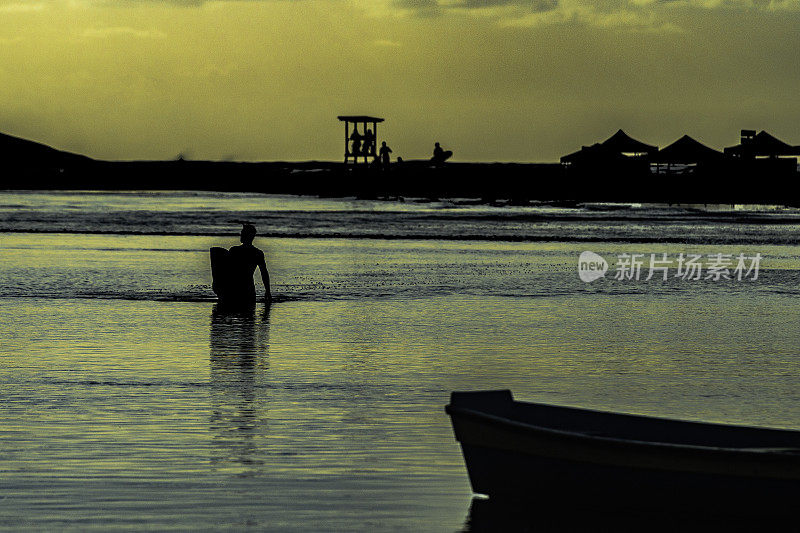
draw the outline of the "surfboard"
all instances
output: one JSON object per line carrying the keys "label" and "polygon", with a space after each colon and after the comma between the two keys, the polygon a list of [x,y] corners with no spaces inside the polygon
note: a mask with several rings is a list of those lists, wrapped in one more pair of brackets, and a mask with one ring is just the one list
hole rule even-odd
{"label": "surfboard", "polygon": [[438,163],[442,163],[449,159],[453,154],[453,152],[449,150],[445,151],[444,151],[437,156],[432,157],[431,161],[438,164]]}
{"label": "surfboard", "polygon": [[212,289],[220,299],[224,298],[228,295],[230,279],[230,259],[228,250],[220,247],[212,247],[210,250],[210,257],[212,277]]}

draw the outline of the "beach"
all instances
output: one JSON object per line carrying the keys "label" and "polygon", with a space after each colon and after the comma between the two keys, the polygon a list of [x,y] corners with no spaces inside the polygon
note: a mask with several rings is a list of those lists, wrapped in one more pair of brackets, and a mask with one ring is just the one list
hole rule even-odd
{"label": "beach", "polygon": [[[729,206],[724,209],[629,205],[495,207],[464,202],[387,202],[234,193],[17,191],[0,193],[0,468],[5,491],[0,496],[0,527],[12,530],[94,530],[469,531],[473,493],[444,407],[452,390],[509,389],[521,400],[696,420],[800,429],[798,323],[800,312],[800,212],[759,206]],[[211,290],[208,248],[234,245],[243,219],[259,227],[255,245],[265,251],[275,302],[244,313],[222,313]],[[727,279],[646,278],[615,279],[613,265],[605,277],[587,284],[578,277],[578,256],[587,249],[611,261],[625,254],[677,258],[680,254],[761,256],[757,276]]]}

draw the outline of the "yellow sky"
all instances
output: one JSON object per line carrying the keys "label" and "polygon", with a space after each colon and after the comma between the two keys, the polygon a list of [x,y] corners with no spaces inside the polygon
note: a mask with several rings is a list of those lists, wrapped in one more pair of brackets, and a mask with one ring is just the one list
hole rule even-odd
{"label": "yellow sky", "polygon": [[549,161],[622,129],[647,142],[664,146],[686,133],[717,148],[737,143],[740,128],[765,129],[792,144],[800,143],[800,0],[609,0],[248,0],[244,1],[84,0],[0,0],[0,130],[102,159],[175,158],[179,152],[198,159],[278,160],[341,159],[343,131],[336,114],[373,114],[387,118],[379,133],[398,155],[408,159],[429,157],[434,140],[455,151],[455,161]]}

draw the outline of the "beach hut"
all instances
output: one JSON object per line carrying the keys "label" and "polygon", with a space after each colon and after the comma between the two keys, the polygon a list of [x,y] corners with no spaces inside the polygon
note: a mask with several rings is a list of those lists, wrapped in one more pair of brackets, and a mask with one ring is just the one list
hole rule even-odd
{"label": "beach hut", "polygon": [[709,147],[687,135],[684,136],[662,149],[652,156],[651,161],[658,163],[673,164],[688,164],[705,162],[718,160],[723,156],[722,152]]}
{"label": "beach hut", "polygon": [[604,163],[627,160],[631,158],[647,158],[658,151],[658,147],[634,139],[620,129],[614,135],[602,142],[587,146],[583,146],[580,150],[564,156],[560,158],[560,162],[564,165]]}
{"label": "beach hut", "polygon": [[662,165],[666,165],[666,173],[671,173],[674,165],[679,173],[692,172],[699,165],[706,165],[720,162],[723,156],[723,153],[707,146],[687,135],[684,136],[659,151],[651,157],[651,164],[655,166],[656,173],[662,173]]}
{"label": "beach hut", "polygon": [[653,155],[658,151],[658,147],[644,143],[629,136],[621,129],[608,139],[600,143],[604,150],[612,153],[616,153],[624,155],[628,157],[644,157]]}
{"label": "beach hut", "polygon": [[[779,187],[781,182],[798,178],[798,156],[800,156],[800,147],[790,145],[763,131],[757,133],[753,130],[741,130],[741,144],[725,148],[726,165],[730,170],[729,174],[736,173],[745,178],[755,177],[769,179],[772,187]],[[797,197],[796,192],[788,192],[781,196],[788,198]]]}
{"label": "beach hut", "polygon": [[[359,162],[359,158],[363,158],[363,164],[369,163],[370,158],[374,161],[377,157],[377,151],[376,147],[378,143],[377,130],[377,124],[383,122],[383,118],[361,115],[353,116],[337,116],[338,120],[345,123],[345,149],[344,162],[346,166],[352,160],[353,165]],[[361,131],[357,130],[361,125]]]}
{"label": "beach hut", "polygon": [[559,158],[566,178],[574,181],[576,194],[598,201],[621,201],[633,197],[638,189],[638,183],[650,176],[649,156],[657,152],[658,148],[632,138],[620,129],[615,134],[602,142],[583,147],[577,151]]}
{"label": "beach hut", "polygon": [[763,130],[756,134],[754,130],[741,130],[741,140],[740,144],[733,146],[724,148],[724,154],[731,157],[744,159],[763,158],[794,157],[800,156],[800,147],[790,145],[780,140]]}

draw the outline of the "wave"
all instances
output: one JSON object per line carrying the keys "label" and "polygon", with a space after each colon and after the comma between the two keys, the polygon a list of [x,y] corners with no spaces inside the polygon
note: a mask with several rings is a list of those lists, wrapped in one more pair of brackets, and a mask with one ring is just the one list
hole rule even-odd
{"label": "wave", "polygon": [[[29,293],[0,293],[0,299],[18,299],[63,300],[109,300],[147,302],[200,303],[211,304],[218,304],[218,298],[213,295],[199,295],[175,293],[171,294],[121,293],[47,293],[43,294]],[[304,293],[276,294],[272,296],[271,303],[314,301],[343,301],[382,298],[408,297],[408,293],[372,292],[367,294],[354,292],[330,293]],[[263,304],[263,299],[259,298],[256,303]],[[430,296],[429,292],[418,296]],[[448,294],[439,292],[440,295]]]}
{"label": "wave", "polygon": [[[219,299],[215,296],[202,296],[179,294],[167,294],[163,295],[141,294],[75,293],[47,294],[0,294],[0,298],[58,300],[74,299],[83,300],[111,300],[134,301],[169,302],[192,303],[217,303]],[[346,299],[347,298],[327,295],[323,296],[319,295],[302,294],[298,295],[275,295],[272,299],[273,303],[293,301]],[[257,303],[263,303],[262,299]]]}
{"label": "wave", "polygon": [[[69,246],[68,249],[77,249],[85,251],[106,252],[154,252],[183,253],[208,252],[208,247],[196,248],[158,248],[136,247],[83,247]],[[3,250],[30,250],[40,248],[52,249],[52,246],[24,246],[4,245]]]}
{"label": "wave", "polygon": [[[17,381],[9,382],[15,385],[25,384],[37,386],[74,387],[141,388],[222,389],[239,389],[244,382],[249,389],[300,391],[342,391],[347,392],[356,389],[364,390],[371,389],[378,394],[385,395],[385,387],[379,384],[302,382],[295,381],[289,382],[264,382],[257,379],[251,380],[236,380],[227,378],[222,371],[221,379],[216,379],[212,376],[211,381],[186,381],[158,380],[151,381],[137,380],[101,380],[79,379],[75,380],[51,379]],[[399,389],[405,389],[419,393],[441,393],[442,389],[396,384],[392,387],[393,393],[397,393]]]}
{"label": "wave", "polygon": [[800,224],[800,212],[742,211],[716,212],[642,210],[614,211],[587,211],[567,212],[559,210],[548,211],[543,209],[529,210],[466,209],[440,208],[418,211],[357,209],[265,210],[248,210],[236,211],[207,208],[201,210],[187,209],[178,211],[145,209],[132,211],[119,209],[97,211],[89,209],[82,205],[70,205],[62,207],[81,210],[81,213],[64,213],[59,210],[52,211],[29,209],[21,205],[3,205],[0,209],[7,208],[14,210],[0,218],[5,223],[19,224],[26,221],[59,224],[69,224],[77,222],[71,218],[77,215],[82,217],[78,222],[89,224],[103,223],[113,225],[124,218],[124,223],[147,223],[154,217],[160,217],[171,222],[198,223],[209,225],[224,224],[239,224],[242,220],[267,222],[271,220],[294,221],[328,219],[336,221],[365,220],[372,222],[382,222],[417,220],[444,221],[479,221],[483,222],[504,221],[538,222],[542,221],[565,222],[643,221],[684,223],[698,221],[743,224]]}
{"label": "wave", "polygon": [[[467,287],[437,286],[397,287],[393,289],[360,286],[356,287],[344,287],[333,290],[286,291],[274,290],[271,303],[276,304],[295,302],[323,302],[412,301],[424,299],[448,298],[485,299],[543,300],[585,296],[588,291],[598,296],[615,298],[642,294],[665,295],[711,293],[746,290],[753,290],[763,294],[794,297],[800,295],[795,278],[784,276],[780,279],[765,280],[763,285],[754,286],[741,284],[696,283],[679,285],[661,282],[636,284],[607,282],[603,284],[587,285],[574,280],[558,285],[543,283],[536,286],[519,287],[519,290],[510,289],[507,283],[489,288],[472,286]],[[67,290],[60,292],[42,292],[18,290],[0,290],[0,300],[39,300],[54,301],[77,300],[145,302],[215,305],[219,300],[209,289],[199,291],[144,291],[140,292],[88,291]],[[259,298],[255,304],[264,305],[263,299]]]}
{"label": "wave", "polygon": [[[240,221],[245,220],[258,226],[260,239],[316,239],[446,241],[720,244],[795,244],[800,218],[799,210],[729,209],[700,209],[687,206],[589,205],[569,209],[543,205],[520,206],[458,205],[452,202],[439,202],[425,205],[403,202],[325,200],[316,198],[237,197],[225,194],[211,201],[211,196],[202,193],[195,199],[190,195],[155,202],[149,193],[136,193],[124,198],[89,198],[80,204],[74,197],[61,198],[57,195],[31,202],[29,206],[0,209],[0,234],[53,234],[230,238],[237,236]],[[17,206],[23,203],[16,196],[1,199],[4,204]],[[148,250],[159,247],[143,243]],[[166,245],[180,249],[183,244]]]}
{"label": "wave", "polygon": [[[706,234],[690,235],[680,232],[674,235],[646,235],[642,236],[620,235],[578,235],[557,233],[538,235],[514,234],[458,233],[392,233],[386,232],[364,233],[343,231],[325,232],[302,232],[260,231],[258,235],[259,239],[337,239],[360,240],[395,240],[423,241],[436,240],[447,241],[500,242],[548,242],[629,243],[638,244],[653,243],[701,245],[706,244],[732,245],[745,244],[797,245],[797,236],[794,232],[783,235],[770,234],[744,235],[731,234],[717,235]],[[189,231],[113,230],[73,230],[64,228],[50,229],[20,229],[0,227],[0,234],[56,234],[142,236],[221,237],[232,237],[236,235],[229,232]],[[139,250],[159,252],[165,251],[180,252],[194,252],[200,249],[127,248],[118,250]],[[116,252],[116,248],[100,249],[99,250]]]}

